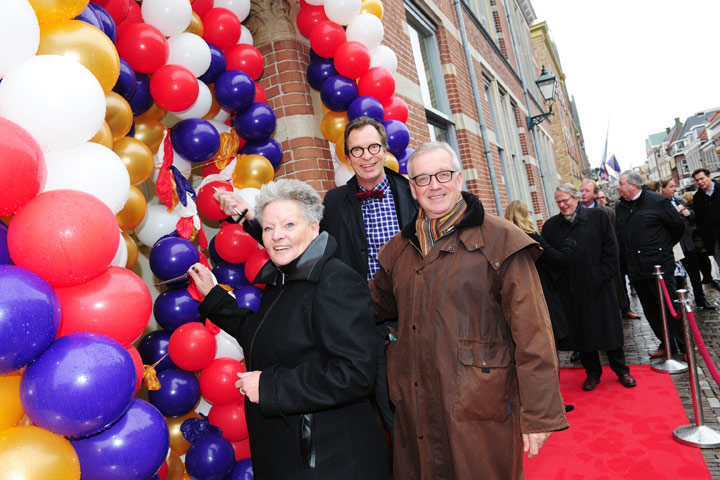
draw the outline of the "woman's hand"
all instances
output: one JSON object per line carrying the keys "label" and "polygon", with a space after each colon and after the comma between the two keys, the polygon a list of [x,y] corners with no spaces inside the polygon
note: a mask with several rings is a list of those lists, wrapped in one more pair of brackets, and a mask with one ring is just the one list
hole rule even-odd
{"label": "woman's hand", "polygon": [[247,212],[244,217],[248,222],[256,216],[254,211],[238,193],[224,190],[219,190],[214,194],[214,198],[218,201],[221,208],[226,215],[231,216],[235,221],[239,220],[238,210],[240,212],[247,210]]}
{"label": "woman's hand", "polygon": [[215,286],[212,273],[210,271],[207,267],[200,263],[196,263],[191,266],[187,272],[194,282],[199,292],[204,296]]}
{"label": "woman's hand", "polygon": [[244,395],[253,403],[259,403],[259,379],[262,371],[250,371],[252,372],[237,373],[238,379],[235,384],[235,387],[239,389],[240,393]]}

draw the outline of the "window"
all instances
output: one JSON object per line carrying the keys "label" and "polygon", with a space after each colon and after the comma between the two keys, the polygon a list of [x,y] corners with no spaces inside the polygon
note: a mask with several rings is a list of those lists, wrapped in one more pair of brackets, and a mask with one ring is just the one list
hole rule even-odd
{"label": "window", "polygon": [[490,18],[488,0],[465,0],[470,10],[480,22],[487,32],[489,31],[488,24],[488,19]]}

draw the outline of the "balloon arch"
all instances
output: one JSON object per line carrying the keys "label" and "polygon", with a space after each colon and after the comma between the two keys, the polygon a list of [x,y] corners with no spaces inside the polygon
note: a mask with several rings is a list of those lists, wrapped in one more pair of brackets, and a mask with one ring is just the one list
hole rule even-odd
{"label": "balloon arch", "polygon": [[[244,22],[250,13],[250,0],[36,0],[3,0],[0,4],[0,212],[0,463],[12,477],[69,479],[90,478],[116,479],[252,478],[243,399],[233,384],[238,372],[244,371],[243,354],[235,340],[211,325],[203,325],[197,309],[199,293],[184,281],[171,282],[153,303],[148,286],[131,269],[139,258],[136,240],[150,248],[149,265],[153,275],[163,282],[181,276],[193,262],[210,263],[219,282],[231,287],[240,305],[257,310],[263,286],[250,283],[269,256],[239,226],[226,222],[213,195],[215,189],[236,190],[252,204],[262,185],[272,180],[283,159],[282,147],[273,137],[277,118],[260,83],[265,62]],[[347,122],[366,115],[384,123],[389,142],[387,166],[403,174],[409,154],[408,106],[395,92],[396,55],[383,41],[383,6],[379,0],[301,0],[296,27],[312,46],[306,81],[320,93],[325,113],[320,125],[323,136],[335,146],[338,184],[349,177],[342,136]],[[208,242],[204,226],[221,221],[218,233]],[[159,328],[142,336],[153,313]]]}

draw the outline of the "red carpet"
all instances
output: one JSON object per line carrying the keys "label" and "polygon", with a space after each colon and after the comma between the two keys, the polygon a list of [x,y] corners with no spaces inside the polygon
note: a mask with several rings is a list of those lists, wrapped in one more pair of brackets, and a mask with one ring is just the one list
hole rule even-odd
{"label": "red carpet", "polygon": [[575,410],[568,413],[569,430],[553,433],[536,458],[525,460],[526,480],[587,480],[591,479],[616,480],[664,479],[681,480],[685,479],[702,480],[711,478],[700,449],[679,444],[673,438],[672,431],[678,426],[690,424],[673,385],[670,375],[653,372],[649,366],[631,366],[631,373],[637,380],[639,386],[629,389],[622,387],[614,373],[606,366],[603,371],[602,382],[595,391],[586,392],[581,389],[586,374],[582,368],[562,368],[561,373],[561,389],[565,403],[575,405]]}

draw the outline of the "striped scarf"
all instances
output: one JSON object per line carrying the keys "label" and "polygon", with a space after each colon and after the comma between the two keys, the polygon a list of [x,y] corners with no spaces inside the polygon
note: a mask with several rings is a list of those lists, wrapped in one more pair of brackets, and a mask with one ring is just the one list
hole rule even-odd
{"label": "striped scarf", "polygon": [[416,229],[420,250],[425,257],[437,241],[454,230],[454,226],[460,221],[468,206],[462,196],[449,213],[442,217],[434,219],[427,219],[422,209],[420,209],[416,223]]}

